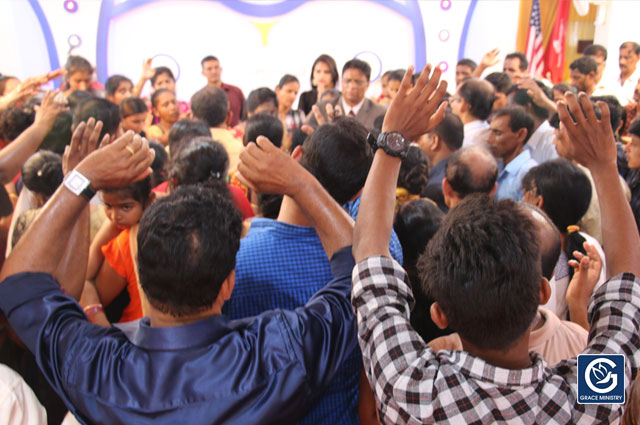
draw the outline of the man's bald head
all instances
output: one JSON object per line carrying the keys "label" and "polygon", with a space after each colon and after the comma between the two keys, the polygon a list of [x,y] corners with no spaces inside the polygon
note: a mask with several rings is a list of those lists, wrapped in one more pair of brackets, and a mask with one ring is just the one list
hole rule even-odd
{"label": "man's bald head", "polygon": [[498,166],[496,161],[492,154],[484,148],[479,146],[469,146],[461,149],[455,152],[449,159],[446,166],[445,174],[445,178],[443,182],[443,191],[447,198],[447,192],[451,192],[450,207],[452,207],[466,196],[473,193],[482,193],[491,194],[495,189],[498,170]]}
{"label": "man's bald head", "polygon": [[542,276],[549,280],[551,279],[561,251],[561,238],[560,233],[552,221],[543,210],[533,205],[521,201],[521,206],[526,212],[536,227],[541,261]]}

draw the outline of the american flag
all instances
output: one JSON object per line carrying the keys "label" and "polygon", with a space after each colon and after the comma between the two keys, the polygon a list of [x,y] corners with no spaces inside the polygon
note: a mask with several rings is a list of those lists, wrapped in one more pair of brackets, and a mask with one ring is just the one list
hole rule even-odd
{"label": "american flag", "polygon": [[539,0],[533,0],[529,24],[529,29],[527,39],[525,54],[529,62],[529,73],[535,75],[541,75],[544,67],[544,57],[543,38],[541,30],[540,15],[540,9]]}

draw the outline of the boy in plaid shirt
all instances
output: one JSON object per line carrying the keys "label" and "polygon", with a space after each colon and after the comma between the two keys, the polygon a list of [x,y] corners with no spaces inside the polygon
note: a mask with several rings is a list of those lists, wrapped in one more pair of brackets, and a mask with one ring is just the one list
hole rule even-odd
{"label": "boy in plaid shirt", "polygon": [[[360,212],[355,227],[353,252],[357,264],[353,272],[352,302],[357,316],[359,340],[363,354],[365,371],[374,391],[383,422],[420,424],[427,422],[452,423],[570,423],[617,422],[621,417],[623,405],[583,405],[577,403],[577,360],[573,359],[557,363],[552,370],[538,354],[527,352],[530,327],[540,297],[541,269],[535,230],[528,218],[513,201],[494,201],[485,196],[472,196],[454,209],[428,247],[422,259],[422,284],[436,301],[431,308],[432,319],[440,326],[449,326],[460,334],[464,350],[434,353],[410,326],[409,315],[413,299],[404,270],[389,257],[387,245],[392,224],[395,190],[402,148],[396,137],[395,146],[390,147],[380,143],[363,192]],[[638,371],[640,342],[636,326],[640,321],[640,287],[635,276],[640,272],[640,242],[631,211],[618,182],[616,163],[616,150],[607,107],[601,103],[602,117],[599,121],[587,96],[581,93],[579,101],[574,95],[567,95],[567,104],[557,106],[563,125],[559,140],[593,175],[600,200],[605,251],[613,277],[593,294],[589,308],[591,331],[586,354],[619,353],[626,355],[625,389]],[[429,79],[429,70],[424,70],[413,90],[409,91],[410,68],[384,120],[383,133],[400,132],[408,141],[428,131],[443,117],[445,105],[438,105],[447,86],[439,83],[440,72],[437,68]],[[585,281],[594,273],[587,259],[583,259],[578,272]]]}

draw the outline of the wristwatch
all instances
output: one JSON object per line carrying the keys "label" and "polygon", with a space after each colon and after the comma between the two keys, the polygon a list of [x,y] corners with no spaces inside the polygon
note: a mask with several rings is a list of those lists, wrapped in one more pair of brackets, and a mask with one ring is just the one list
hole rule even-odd
{"label": "wristwatch", "polygon": [[382,133],[376,138],[370,133],[368,134],[367,139],[371,145],[372,149],[374,152],[380,147],[386,154],[403,159],[406,157],[410,144],[409,140],[405,139],[403,135],[397,132],[388,132],[386,133]]}
{"label": "wristwatch", "polygon": [[83,196],[88,202],[95,196],[96,192],[91,188],[90,184],[91,182],[82,174],[74,169],[68,176],[66,176],[63,182],[66,187],[77,196]]}

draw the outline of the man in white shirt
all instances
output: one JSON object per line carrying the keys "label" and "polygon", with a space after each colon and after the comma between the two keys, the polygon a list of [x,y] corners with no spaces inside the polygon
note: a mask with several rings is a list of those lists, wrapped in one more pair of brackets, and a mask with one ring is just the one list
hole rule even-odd
{"label": "man in white shirt", "polygon": [[637,83],[640,78],[640,69],[637,65],[640,58],[640,44],[635,42],[627,41],[620,46],[619,57],[620,76],[616,80],[616,85],[620,90],[621,103],[624,106],[632,101],[635,88]]}
{"label": "man in white shirt", "polygon": [[459,117],[464,125],[464,132],[463,147],[475,145],[485,145],[488,139],[489,133],[489,125],[486,121],[492,111],[495,95],[493,86],[489,82],[475,78],[470,78],[463,81],[458,87],[454,96],[448,99],[453,113]]}

